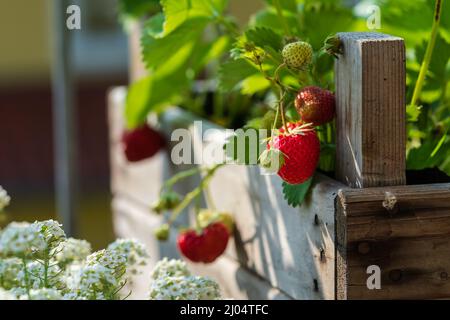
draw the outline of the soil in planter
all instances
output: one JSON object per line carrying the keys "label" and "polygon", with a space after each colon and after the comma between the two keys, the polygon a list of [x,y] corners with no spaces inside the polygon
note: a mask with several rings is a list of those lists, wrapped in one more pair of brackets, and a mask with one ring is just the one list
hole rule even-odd
{"label": "soil in planter", "polygon": [[443,183],[450,183],[450,176],[443,172],[437,168],[427,168],[429,169],[417,170],[407,170],[406,172],[407,184],[410,185],[424,184]]}

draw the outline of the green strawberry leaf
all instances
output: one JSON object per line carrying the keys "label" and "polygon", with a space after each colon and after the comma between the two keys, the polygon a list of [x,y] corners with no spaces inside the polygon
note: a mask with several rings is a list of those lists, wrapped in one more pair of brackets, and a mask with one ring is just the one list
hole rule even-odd
{"label": "green strawberry leaf", "polygon": [[[430,62],[424,90],[431,89],[440,89],[446,77],[446,67],[450,58],[450,43],[448,42],[438,33],[431,61]],[[420,63],[422,63],[428,43],[428,38],[425,42],[424,40],[421,45],[417,47],[415,51],[417,60]]]}
{"label": "green strawberry leaf", "polygon": [[[132,84],[129,89],[127,97],[125,113],[128,127],[132,128],[137,126],[144,122],[148,113],[152,111],[160,112],[167,106],[180,102],[180,95],[188,89],[192,83],[192,78],[186,70],[190,70],[195,77],[209,61],[218,57],[227,47],[228,39],[222,37],[211,43],[198,42],[192,49],[192,44],[188,44],[178,52],[168,59],[166,59],[167,63],[148,75],[144,78]],[[190,54],[186,59],[186,52]]]}
{"label": "green strawberry leaf", "polygon": [[414,122],[418,121],[418,119],[421,113],[421,106],[416,106],[409,104],[408,106],[407,104],[406,110],[407,120],[410,122]]}
{"label": "green strawberry leaf", "polygon": [[261,153],[265,150],[266,142],[263,140],[266,138],[261,136],[262,130],[258,130],[251,128],[246,128],[244,129],[239,129],[235,131],[235,134],[228,138],[228,141],[224,144],[225,155],[236,164],[245,165],[254,165],[258,164]]}
{"label": "green strawberry leaf", "polygon": [[295,207],[293,208],[300,206],[303,202],[312,184],[313,178],[310,178],[310,179],[303,183],[302,184],[292,185],[283,181],[283,185],[282,183],[284,197],[290,206]]}
{"label": "green strawberry leaf", "polygon": [[224,92],[227,92],[237,88],[238,85],[242,83],[242,81],[248,77],[253,75],[258,74],[258,70],[253,66],[245,59],[240,59],[236,60],[230,60],[224,63],[221,67],[219,71],[219,89]]}
{"label": "green strawberry leaf", "polygon": [[257,47],[265,48],[265,46],[269,46],[277,51],[281,51],[283,44],[283,40],[281,36],[275,31],[269,28],[265,27],[256,27],[246,31],[245,34],[247,40],[253,42]]}
{"label": "green strawberry leaf", "polygon": [[164,25],[164,33],[168,34],[177,29],[182,24],[189,19],[201,17],[210,19],[211,20],[220,15],[221,15],[227,6],[228,1],[218,0],[161,0],[161,3],[165,17],[166,17]]}
{"label": "green strawberry leaf", "polygon": [[[256,27],[268,27],[281,33],[285,33],[284,23],[280,20],[275,8],[270,6],[266,9],[261,10],[254,15],[253,16],[250,22],[250,25]],[[300,26],[298,16],[296,13],[288,11],[284,11],[284,18],[290,29],[294,34],[298,34]]]}
{"label": "green strawberry leaf", "polygon": [[161,35],[162,35],[164,23],[164,18],[165,20],[163,13],[160,12],[152,17],[145,21],[144,28],[144,32],[155,38],[160,36]]}
{"label": "green strawberry leaf", "polygon": [[[297,1],[295,0],[275,0],[279,2],[280,6],[283,10],[287,10],[292,12],[296,12],[297,10]],[[273,0],[266,0],[266,1],[268,4],[273,6],[274,5]]]}
{"label": "green strawberry leaf", "polygon": [[136,127],[145,122],[148,112],[153,111],[160,111],[165,107],[175,101],[181,91],[187,87],[189,83],[185,73],[181,71],[165,76],[160,76],[159,74],[149,75],[134,83],[129,88],[126,103],[125,113],[127,125],[130,129]]}
{"label": "green strawberry leaf", "polygon": [[145,29],[141,40],[141,44],[143,52],[143,58],[147,68],[151,70],[169,65],[169,68],[173,68],[174,65],[182,63],[190,57],[190,53],[194,46],[201,36],[205,27],[208,23],[208,19],[202,18],[194,18],[196,19],[191,19],[182,24],[175,30],[166,36],[157,38],[150,34],[154,31],[152,28],[151,32],[147,32]]}
{"label": "green strawberry leaf", "polygon": [[134,19],[138,19],[150,13],[160,10],[159,0],[120,0],[118,4],[119,12],[121,16],[125,16]]}

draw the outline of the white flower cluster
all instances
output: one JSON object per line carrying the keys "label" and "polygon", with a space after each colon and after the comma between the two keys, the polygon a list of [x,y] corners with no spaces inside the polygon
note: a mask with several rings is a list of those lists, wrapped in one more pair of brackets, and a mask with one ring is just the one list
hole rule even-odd
{"label": "white flower cluster", "polygon": [[[132,274],[136,273],[139,266],[145,265],[148,255],[143,244],[135,240],[120,239],[109,245],[107,249],[91,253],[91,245],[86,241],[66,237],[61,225],[53,219],[41,222],[27,223],[11,223],[4,229],[0,231],[0,300],[111,300],[123,298],[127,292],[123,292]],[[153,281],[150,292],[150,299],[167,299],[171,300],[190,299],[220,299],[220,292],[217,283],[207,278],[193,276],[189,272],[185,263],[178,260],[163,259],[156,266],[152,274]]]}
{"label": "white flower cluster", "polygon": [[218,300],[222,299],[219,286],[216,282],[206,277],[194,276],[188,271],[186,263],[180,260],[170,260],[166,258],[157,263],[152,273],[152,281],[150,289],[149,298],[152,300]]}
{"label": "white flower cluster", "polygon": [[3,211],[5,207],[7,207],[9,204],[11,199],[10,198],[6,191],[6,190],[3,189],[1,185],[0,187],[0,211]]}
{"label": "white flower cluster", "polygon": [[187,276],[175,277],[167,276],[155,280],[152,282],[149,295],[151,300],[218,300],[222,299],[220,292],[220,289],[217,283],[209,278],[197,276]]}
{"label": "white flower cluster", "polygon": [[5,256],[25,257],[43,252],[47,247],[44,236],[39,231],[34,224],[24,223],[11,223],[0,233],[0,253]]}
{"label": "white flower cluster", "polygon": [[121,277],[123,276],[127,266],[127,259],[125,255],[108,249],[104,249],[93,253],[86,258],[86,265],[91,266],[100,265],[106,268],[111,270],[113,274],[117,277]]}
{"label": "white flower cluster", "polygon": [[15,258],[6,258],[4,259],[0,259],[0,288],[8,289],[8,290],[18,286],[19,282],[17,276],[23,268],[21,259]]}
{"label": "white flower cluster", "polygon": [[69,238],[64,241],[60,243],[56,249],[55,260],[62,266],[64,266],[75,262],[79,262],[83,261],[86,257],[90,255],[92,251],[91,245],[88,241],[71,238]]}
{"label": "white flower cluster", "polygon": [[63,298],[61,292],[55,289],[51,288],[42,288],[38,289],[31,289],[29,293],[30,294],[24,294],[19,297],[20,300],[62,300]]}
{"label": "white flower cluster", "polygon": [[98,263],[95,264],[85,265],[78,268],[73,268],[69,274],[67,284],[70,291],[66,298],[70,300],[97,300],[114,299],[114,294],[116,293],[119,283],[112,270]]}
{"label": "white flower cluster", "polygon": [[83,300],[92,299],[120,299],[120,290],[124,284],[129,260],[133,265],[141,262],[141,257],[145,256],[145,247],[136,241],[122,240],[111,246],[112,250],[102,250],[91,254],[91,245],[86,241],[71,238],[67,239],[61,225],[53,220],[30,223],[12,223],[0,232],[0,286],[2,297],[37,300],[46,299],[54,300],[59,299]]}
{"label": "white flower cluster", "polygon": [[118,254],[125,256],[126,258],[130,273],[135,274],[138,272],[137,267],[146,265],[146,260],[148,257],[145,246],[137,240],[133,239],[118,239],[110,244],[107,249]]}
{"label": "white flower cluster", "polygon": [[47,272],[45,269],[46,268],[41,261],[33,261],[28,263],[26,269],[22,267],[17,274],[16,278],[22,287],[29,287],[33,289],[38,289],[44,287],[61,288],[65,285],[59,276],[62,271],[55,263],[50,264],[47,268]]}
{"label": "white flower cluster", "polygon": [[153,280],[155,280],[166,276],[177,277],[188,276],[191,274],[187,267],[187,265],[184,261],[175,259],[169,259],[165,257],[156,264],[152,272],[151,276]]}
{"label": "white flower cluster", "polygon": [[61,227],[63,226],[57,222],[53,220],[48,220],[40,222],[37,221],[30,226],[42,235],[46,244],[46,249],[51,250],[56,248],[60,243],[66,239],[65,233]]}

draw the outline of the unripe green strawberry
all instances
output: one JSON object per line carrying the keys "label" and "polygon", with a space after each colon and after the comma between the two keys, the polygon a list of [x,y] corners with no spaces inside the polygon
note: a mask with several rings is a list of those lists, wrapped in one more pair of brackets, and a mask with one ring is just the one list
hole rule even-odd
{"label": "unripe green strawberry", "polygon": [[306,42],[299,41],[288,44],[283,48],[282,53],[283,58],[285,63],[289,68],[297,70],[302,70],[306,69],[308,65],[312,63],[313,50],[310,44]]}
{"label": "unripe green strawberry", "polygon": [[160,241],[167,241],[169,237],[170,233],[170,226],[167,224],[163,224],[154,231],[154,234],[156,238]]}
{"label": "unripe green strawberry", "polygon": [[168,193],[163,193],[158,200],[154,203],[153,204],[151,208],[155,213],[160,214],[164,211],[167,210],[171,210],[175,208],[180,202],[180,200],[181,196],[178,194],[174,192],[166,192]]}
{"label": "unripe green strawberry", "polygon": [[300,90],[295,100],[295,106],[301,118],[304,123],[312,123],[315,127],[324,124],[333,120],[335,116],[335,97],[333,93],[327,90],[314,86],[309,86]]}

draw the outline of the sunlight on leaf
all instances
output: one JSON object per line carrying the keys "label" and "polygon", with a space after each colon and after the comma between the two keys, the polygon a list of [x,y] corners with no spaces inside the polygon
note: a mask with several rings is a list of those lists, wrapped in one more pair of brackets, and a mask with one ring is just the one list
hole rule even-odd
{"label": "sunlight on leaf", "polygon": [[310,189],[312,184],[313,178],[311,178],[305,182],[301,184],[296,185],[292,185],[285,182],[282,183],[284,197],[290,206],[295,207],[293,208],[300,206],[303,202],[307,194]]}

